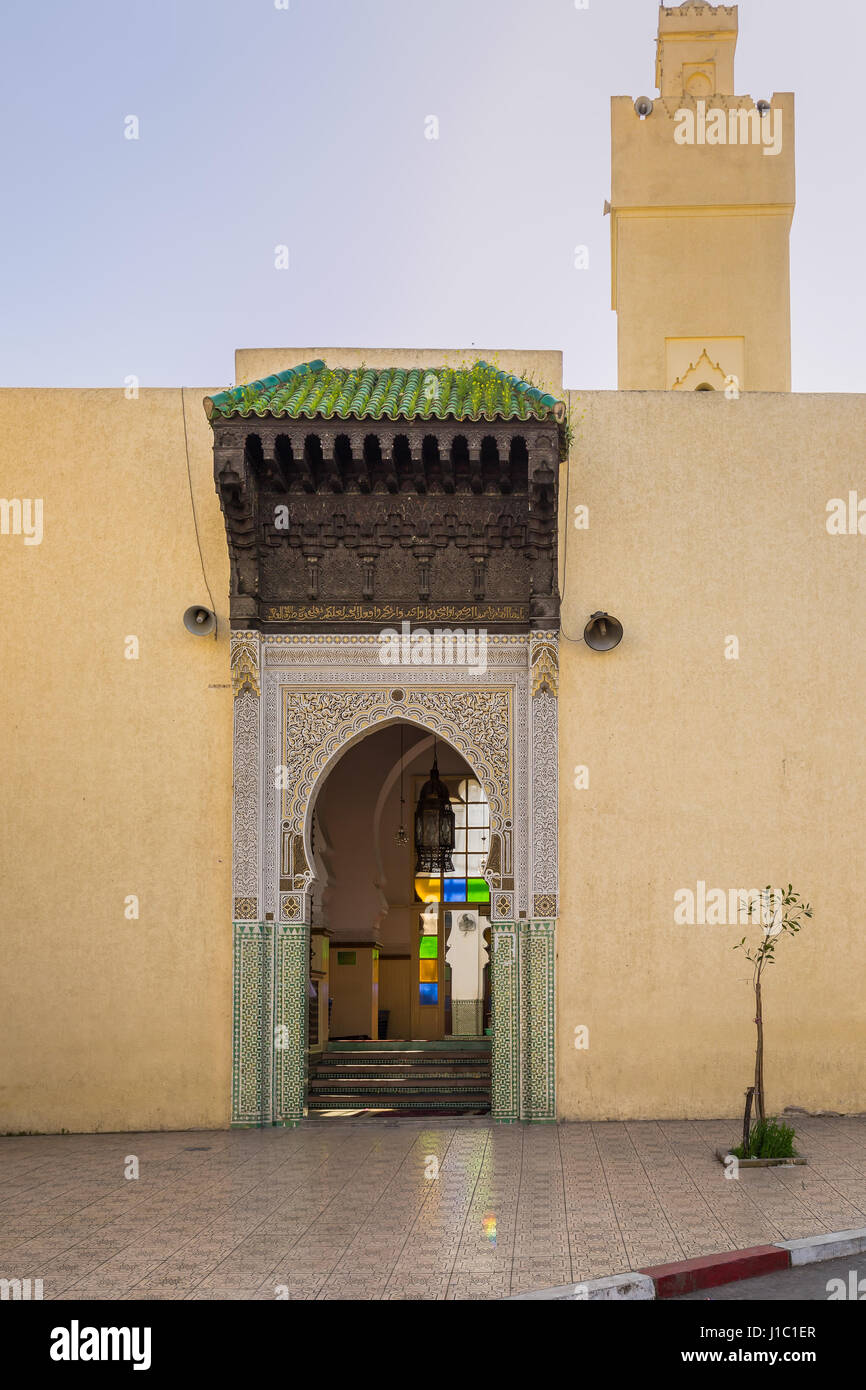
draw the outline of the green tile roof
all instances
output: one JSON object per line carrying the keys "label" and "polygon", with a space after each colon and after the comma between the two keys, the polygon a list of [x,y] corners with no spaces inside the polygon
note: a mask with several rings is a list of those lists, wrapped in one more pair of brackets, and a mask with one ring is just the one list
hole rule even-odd
{"label": "green tile roof", "polygon": [[328,368],[324,361],[316,360],[204,399],[207,418],[262,417],[320,419],[424,420],[433,418],[477,421],[547,419],[564,422],[566,405],[523,380],[480,360],[470,367],[400,368]]}

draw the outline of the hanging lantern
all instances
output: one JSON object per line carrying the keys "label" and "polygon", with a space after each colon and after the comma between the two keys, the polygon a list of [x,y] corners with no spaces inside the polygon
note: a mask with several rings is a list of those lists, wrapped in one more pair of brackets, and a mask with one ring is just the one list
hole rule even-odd
{"label": "hanging lantern", "polygon": [[439,777],[435,754],[429,778],[422,788],[415,813],[415,846],[417,857],[415,874],[430,876],[453,872],[452,852],[455,840],[455,818],[448,790]]}

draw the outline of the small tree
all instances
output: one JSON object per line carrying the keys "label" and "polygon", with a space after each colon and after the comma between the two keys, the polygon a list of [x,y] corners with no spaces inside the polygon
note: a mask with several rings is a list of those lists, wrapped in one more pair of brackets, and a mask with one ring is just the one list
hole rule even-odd
{"label": "small tree", "polygon": [[[733,948],[742,951],[753,968],[752,982],[755,996],[756,1045],[754,1091],[756,1119],[759,1123],[766,1121],[763,1066],[764,1052],[764,1037],[762,1003],[762,979],[764,967],[775,963],[775,948],[783,934],[796,934],[801,928],[804,920],[813,916],[811,905],[803,900],[790,885],[780,894],[768,886],[762,895],[762,922],[763,938],[757,947],[748,946],[746,936]],[[748,1121],[743,1129],[748,1129]],[[749,1104],[747,1099],[747,1116]]]}

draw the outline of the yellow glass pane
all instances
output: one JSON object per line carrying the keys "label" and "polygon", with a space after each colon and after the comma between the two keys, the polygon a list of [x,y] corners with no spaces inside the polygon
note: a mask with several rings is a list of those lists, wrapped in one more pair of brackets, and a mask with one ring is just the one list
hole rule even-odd
{"label": "yellow glass pane", "polygon": [[419,962],[419,980],[422,982],[436,982],[438,979],[438,960],[434,959],[421,959]]}
{"label": "yellow glass pane", "polygon": [[439,902],[439,893],[440,881],[438,877],[433,877],[417,876],[415,879],[415,886],[416,892],[420,900],[425,903]]}

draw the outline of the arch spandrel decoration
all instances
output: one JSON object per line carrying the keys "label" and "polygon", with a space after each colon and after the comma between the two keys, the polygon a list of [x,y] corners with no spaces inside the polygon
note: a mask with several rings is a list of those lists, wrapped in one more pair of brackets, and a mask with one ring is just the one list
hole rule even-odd
{"label": "arch spandrel decoration", "polygon": [[[312,869],[312,819],[318,793],[341,756],[368,734],[401,721],[438,737],[461,753],[482,785],[490,807],[491,846],[484,875],[494,891],[501,887],[503,861],[510,868],[512,821],[511,773],[507,747],[511,700],[509,691],[483,692],[497,696],[502,704],[499,721],[503,732],[503,755],[500,766],[494,769],[483,761],[483,750],[476,742],[453,731],[449,721],[439,717],[438,699],[430,709],[422,692],[415,691],[397,704],[390,699],[390,685],[383,704],[377,691],[365,702],[354,691],[344,717],[323,748],[317,748],[305,771],[298,767],[299,783],[284,804],[283,835],[283,861],[296,869],[300,863],[306,866],[301,874],[295,875],[293,887],[306,892],[315,881]],[[285,692],[284,729],[292,729],[292,697],[296,692]],[[460,708],[468,702],[458,697],[456,716],[469,712]],[[357,709],[364,702],[368,708]]]}
{"label": "arch spandrel decoration", "polygon": [[[331,690],[310,692],[291,687],[284,688],[283,720],[286,776],[281,811],[284,836],[303,835],[303,854],[310,865],[310,821],[317,790],[330,772],[338,756],[364,735],[402,719],[450,743],[465,757],[483,785],[490,805],[491,831],[510,841],[513,817],[512,774],[509,735],[512,719],[513,694],[510,688],[448,691],[425,688],[408,688],[399,702],[392,700],[393,681],[379,690]],[[307,867],[305,889],[312,880],[312,871]]]}
{"label": "arch spandrel decoration", "polygon": [[[552,632],[490,635],[485,672],[454,667],[382,666],[376,635],[304,634],[237,633],[235,785],[235,883],[258,882],[256,946],[237,953],[252,924],[235,919],[235,1093],[239,1101],[238,1073],[256,1078],[258,1110],[275,1123],[293,1123],[304,1114],[306,1076],[306,979],[309,951],[310,889],[314,885],[308,823],[317,789],[341,752],[364,734],[404,718],[454,744],[480,777],[491,805],[491,856],[486,870],[491,887],[494,1118],[555,1119],[553,1051],[554,1009],[554,921],[557,897],[556,732],[557,635]],[[255,1005],[240,979],[246,959],[258,982],[272,981],[273,1001]],[[281,1049],[260,1049],[264,1015],[288,1030],[292,1045]],[[235,1103],[234,1123],[262,1122],[251,1106],[252,1084],[248,1079],[242,1103]],[[238,762],[250,757],[253,724],[258,736],[258,776],[238,776]],[[250,688],[249,669],[254,670],[256,693]],[[270,970],[261,956],[271,952]]]}
{"label": "arch spandrel decoration", "polygon": [[[496,915],[508,920],[530,912],[529,877],[529,636],[489,635],[486,671],[482,674],[454,666],[384,666],[380,660],[381,645],[375,635],[292,635],[265,636],[262,649],[265,740],[264,817],[266,843],[263,867],[265,910],[277,912],[279,894],[296,893],[302,919],[310,919],[303,877],[309,883],[309,837],[305,820],[314,786],[336,751],[353,737],[403,717],[455,744],[484,783],[498,840],[500,866],[497,898],[503,910]],[[400,703],[390,698],[396,688],[404,693]],[[270,838],[278,825],[279,840]]]}

